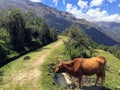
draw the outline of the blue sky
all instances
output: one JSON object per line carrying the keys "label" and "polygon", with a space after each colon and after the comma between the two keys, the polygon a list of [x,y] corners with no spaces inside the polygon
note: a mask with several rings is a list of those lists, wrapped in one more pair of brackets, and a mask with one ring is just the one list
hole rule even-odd
{"label": "blue sky", "polygon": [[90,21],[109,21],[120,22],[120,0],[32,0],[30,1],[36,2],[40,2],[47,5],[58,9],[59,10],[71,13],[77,18],[81,19],[84,18]]}

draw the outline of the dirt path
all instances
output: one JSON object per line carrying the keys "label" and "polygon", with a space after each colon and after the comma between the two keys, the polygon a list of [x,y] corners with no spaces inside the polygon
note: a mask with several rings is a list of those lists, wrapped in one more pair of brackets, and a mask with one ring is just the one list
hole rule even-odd
{"label": "dirt path", "polygon": [[[33,85],[38,85],[36,84],[40,77],[42,72],[40,71],[40,67],[43,63],[48,55],[55,49],[63,43],[62,40],[57,41],[56,43],[52,43],[54,44],[52,45],[48,48],[43,49],[45,48],[43,48],[40,52],[43,54],[41,55],[35,60],[34,61],[31,65],[31,69],[27,71],[21,72],[17,72],[17,75],[13,74],[13,78],[14,76],[13,81],[13,82],[17,83],[21,85],[25,84],[23,83],[30,81],[28,82],[32,81],[32,83],[35,83]],[[35,87],[37,86],[33,86]]]}

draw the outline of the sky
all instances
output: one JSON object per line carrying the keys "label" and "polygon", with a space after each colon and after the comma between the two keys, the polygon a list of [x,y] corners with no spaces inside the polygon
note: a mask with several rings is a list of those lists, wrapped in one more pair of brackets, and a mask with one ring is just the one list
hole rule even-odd
{"label": "sky", "polygon": [[47,5],[58,9],[58,10],[68,12],[73,14],[76,18],[83,19],[83,18],[90,21],[101,21],[116,22],[120,22],[120,0],[32,0],[30,1],[36,2],[40,2]]}

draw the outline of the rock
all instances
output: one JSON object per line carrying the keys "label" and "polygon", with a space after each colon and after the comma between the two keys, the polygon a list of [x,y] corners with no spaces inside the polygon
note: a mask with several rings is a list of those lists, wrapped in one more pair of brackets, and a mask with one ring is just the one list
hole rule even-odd
{"label": "rock", "polygon": [[26,56],[22,59],[25,60],[29,60],[30,58],[30,56]]}
{"label": "rock", "polygon": [[76,86],[69,76],[65,73],[57,73],[56,75],[55,73],[54,79],[56,83],[65,88],[73,89],[77,87]]}

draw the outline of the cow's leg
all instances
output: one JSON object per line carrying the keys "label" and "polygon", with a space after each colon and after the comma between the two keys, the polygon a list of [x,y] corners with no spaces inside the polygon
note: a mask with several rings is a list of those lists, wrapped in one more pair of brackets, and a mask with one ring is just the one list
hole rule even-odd
{"label": "cow's leg", "polygon": [[96,77],[95,87],[97,84],[99,79],[99,75],[96,74],[97,78]]}
{"label": "cow's leg", "polygon": [[81,81],[82,77],[81,75],[78,79],[78,84],[79,82],[78,87],[81,88]]}
{"label": "cow's leg", "polygon": [[104,70],[101,77],[101,85],[102,87],[105,82],[105,70]]}

